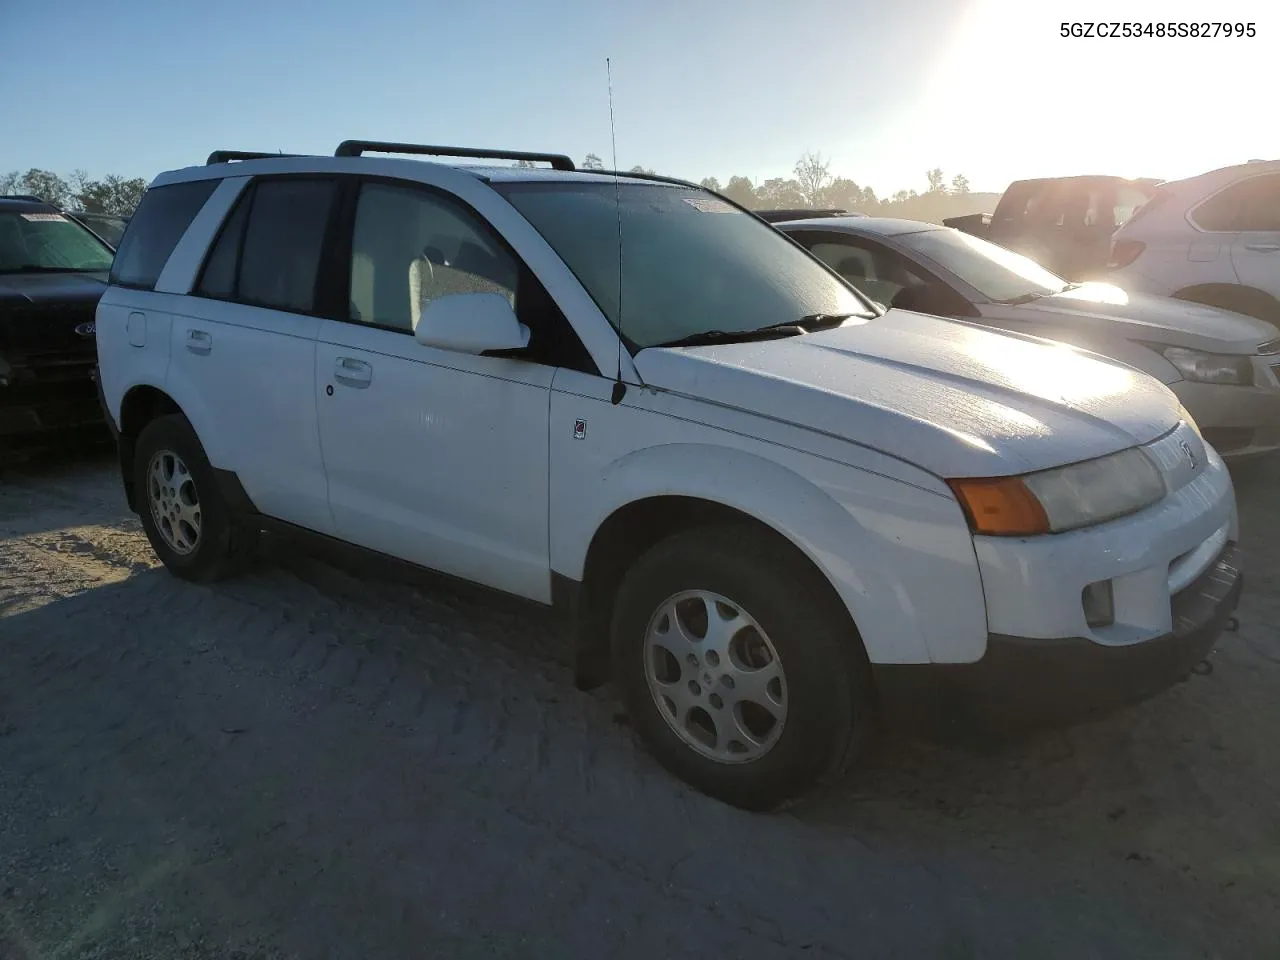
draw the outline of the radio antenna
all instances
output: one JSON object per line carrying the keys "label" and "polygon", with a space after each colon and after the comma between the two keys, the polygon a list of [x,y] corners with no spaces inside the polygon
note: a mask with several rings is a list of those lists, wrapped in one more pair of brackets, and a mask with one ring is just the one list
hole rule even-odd
{"label": "radio antenna", "polygon": [[612,405],[618,405],[625,396],[626,386],[622,379],[621,370],[623,343],[623,283],[622,216],[620,200],[620,182],[617,163],[616,136],[612,91],[611,62],[610,58],[606,58],[607,77],[613,176],[614,180],[617,229],[618,262],[617,321],[618,344],[616,359],[616,374],[611,399]]}

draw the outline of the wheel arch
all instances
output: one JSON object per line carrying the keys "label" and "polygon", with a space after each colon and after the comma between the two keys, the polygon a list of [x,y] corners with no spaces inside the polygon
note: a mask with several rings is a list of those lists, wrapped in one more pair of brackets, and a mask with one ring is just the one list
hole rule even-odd
{"label": "wheel arch", "polygon": [[1256,287],[1240,283],[1209,282],[1190,285],[1179,289],[1170,295],[1174,298],[1203,304],[1251,316],[1268,322],[1280,324],[1280,301],[1273,295]]}
{"label": "wheel arch", "polygon": [[125,392],[120,405],[118,452],[123,483],[129,508],[134,512],[138,512],[133,469],[137,438],[148,424],[159,417],[171,414],[186,415],[178,403],[164,390],[151,384],[135,384]]}

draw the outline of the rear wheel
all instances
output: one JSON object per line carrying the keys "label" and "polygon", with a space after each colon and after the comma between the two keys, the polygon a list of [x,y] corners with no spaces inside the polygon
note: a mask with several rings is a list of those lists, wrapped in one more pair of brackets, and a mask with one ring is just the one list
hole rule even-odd
{"label": "rear wheel", "polygon": [[175,575],[196,582],[210,582],[234,573],[256,544],[257,531],[238,522],[218,489],[214,472],[190,424],[181,415],[167,415],[151,421],[141,432],[135,446],[134,479],[142,525],[159,559]]}
{"label": "rear wheel", "polygon": [[848,766],[865,740],[873,720],[871,675],[858,638],[843,611],[790,548],[746,527],[703,527],[679,534],[653,547],[626,573],[615,603],[612,635],[615,671],[638,735],[666,769],[706,793],[737,806],[757,810],[775,808]]}

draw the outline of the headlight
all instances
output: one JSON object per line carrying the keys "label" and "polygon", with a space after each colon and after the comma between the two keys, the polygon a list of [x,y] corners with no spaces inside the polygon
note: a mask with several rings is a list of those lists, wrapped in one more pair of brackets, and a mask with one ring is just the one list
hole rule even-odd
{"label": "headlight", "polygon": [[1096,459],[1017,477],[986,479],[961,479],[948,481],[962,505],[974,532],[987,535],[1022,536],[1059,532],[1104,522],[1142,509],[1162,499],[1166,492],[1163,478],[1154,462],[1136,447]]}
{"label": "headlight", "polygon": [[1254,381],[1252,360],[1249,356],[1212,354],[1175,346],[1157,347],[1161,353],[1187,380],[1208,383],[1240,385],[1251,385]]}

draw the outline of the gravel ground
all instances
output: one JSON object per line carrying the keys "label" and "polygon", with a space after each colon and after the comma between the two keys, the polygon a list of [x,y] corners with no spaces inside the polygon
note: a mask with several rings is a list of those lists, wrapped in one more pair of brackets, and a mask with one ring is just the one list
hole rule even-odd
{"label": "gravel ground", "polygon": [[1280,590],[1280,512],[1271,507],[1280,467],[1265,463],[1238,477],[1248,581],[1238,633],[1222,640],[1211,671],[1121,715],[1020,743],[977,747],[886,738],[849,782],[780,816],[751,816],[702,797],[669,778],[636,746],[610,695],[573,689],[566,642],[549,616],[269,541],[260,565],[246,577],[210,589],[182,583],[158,568],[107,459],[30,466],[0,476],[0,958],[572,957],[1153,957],[1280,957]]}

